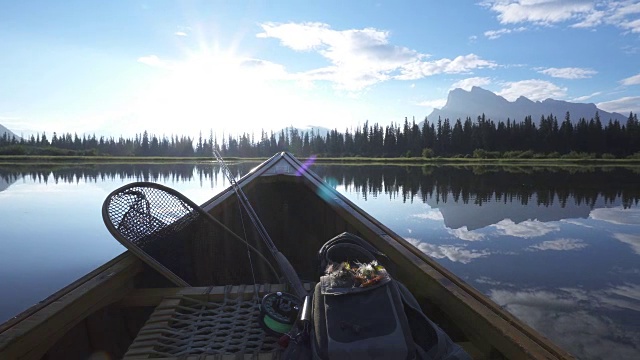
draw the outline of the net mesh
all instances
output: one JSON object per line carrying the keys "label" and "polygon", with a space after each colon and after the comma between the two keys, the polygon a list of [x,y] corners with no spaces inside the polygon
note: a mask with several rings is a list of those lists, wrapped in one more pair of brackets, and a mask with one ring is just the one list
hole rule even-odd
{"label": "net mesh", "polygon": [[178,232],[200,216],[195,209],[175,195],[164,190],[146,186],[136,186],[122,191],[111,196],[108,208],[108,214],[112,224],[127,240],[142,249],[146,248],[157,240]]}

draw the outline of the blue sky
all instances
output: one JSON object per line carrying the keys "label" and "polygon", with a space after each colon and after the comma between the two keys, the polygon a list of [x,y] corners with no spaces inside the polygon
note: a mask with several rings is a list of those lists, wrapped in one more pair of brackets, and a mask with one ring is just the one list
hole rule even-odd
{"label": "blue sky", "polygon": [[231,133],[277,129],[287,126],[317,125],[342,130],[369,122],[385,126],[393,122],[403,122],[406,117],[420,121],[436,107],[443,107],[449,90],[458,87],[468,89],[475,85],[495,92],[512,101],[521,95],[537,101],[549,98],[579,102],[593,102],[606,111],[640,112],[640,1],[527,0],[431,1],[176,1],[145,0],[109,1],[86,0],[44,1],[4,1],[0,8],[0,123],[22,136],[45,131],[129,136],[144,130],[157,134],[186,134],[213,131]]}

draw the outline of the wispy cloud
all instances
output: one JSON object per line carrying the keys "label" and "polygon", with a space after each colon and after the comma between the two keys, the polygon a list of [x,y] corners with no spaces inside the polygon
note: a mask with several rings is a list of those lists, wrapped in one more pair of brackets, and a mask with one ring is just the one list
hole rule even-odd
{"label": "wispy cloud", "polygon": [[467,226],[456,229],[448,229],[448,232],[452,235],[459,239],[467,241],[478,241],[483,240],[485,236],[484,234],[473,231],[468,230]]}
{"label": "wispy cloud", "polygon": [[480,68],[491,68],[497,66],[493,61],[485,60],[474,54],[462,55],[452,59],[445,58],[436,60],[428,60],[430,56],[406,47],[394,45],[389,42],[390,32],[372,28],[341,30],[334,30],[328,24],[313,22],[311,23],[267,23],[261,24],[263,32],[256,35],[260,38],[274,38],[279,40],[282,45],[297,51],[316,52],[327,60],[331,65],[295,74],[300,78],[309,81],[329,81],[335,84],[337,88],[352,91],[358,91],[377,83],[393,79],[404,80],[413,80],[443,73],[467,73]]}
{"label": "wispy cloud", "polygon": [[636,254],[640,255],[640,235],[634,234],[615,233],[614,238],[624,243],[628,244],[631,248]]}
{"label": "wispy cloud", "polygon": [[602,94],[602,92],[598,91],[600,92],[595,92],[591,94],[577,97],[572,99],[572,102],[583,102],[589,99]]}
{"label": "wispy cloud", "polygon": [[512,24],[528,22],[540,25],[547,25],[585,17],[594,10],[595,4],[591,1],[587,0],[579,1],[553,0],[540,1],[522,0],[488,0],[481,3],[483,5],[498,14],[498,20],[503,24]]}
{"label": "wispy cloud", "polygon": [[544,241],[542,243],[530,246],[528,249],[533,250],[540,250],[545,251],[549,250],[558,251],[565,251],[576,250],[584,248],[589,245],[578,239],[563,238],[554,240]]}
{"label": "wispy cloud", "polygon": [[566,24],[571,27],[578,28],[592,28],[603,25],[615,26],[627,32],[640,33],[640,19],[636,18],[640,11],[640,3],[636,0],[604,0],[600,1],[584,0],[574,0],[570,1],[562,0],[485,0],[479,4],[496,13],[500,24],[510,24],[529,23],[542,26],[548,26],[560,24]]}
{"label": "wispy cloud", "polygon": [[476,259],[489,256],[491,253],[485,250],[469,250],[462,246],[446,245],[437,245],[423,242],[413,238],[406,238],[410,243],[426,254],[434,258],[441,259],[447,258],[451,261],[467,264]]}
{"label": "wispy cloud", "polygon": [[141,63],[152,67],[168,69],[172,67],[171,66],[167,61],[162,60],[156,55],[149,55],[147,56],[140,57],[136,60]]}
{"label": "wispy cloud", "polygon": [[575,219],[561,219],[560,222],[588,228],[593,228],[593,226],[586,224],[583,222],[579,220]]}
{"label": "wispy cloud", "polygon": [[548,98],[559,99],[565,98],[567,94],[567,88],[562,88],[548,81],[534,79],[526,80],[505,83],[502,90],[496,93],[510,101],[514,101],[520,96],[524,96],[534,101],[544,100]]}
{"label": "wispy cloud", "polygon": [[451,74],[470,73],[473,69],[490,68],[494,68],[498,65],[493,61],[485,60],[474,54],[468,54],[451,59],[445,58],[433,61],[415,61],[400,68],[401,75],[395,77],[398,79],[407,80],[421,78],[444,73]]}
{"label": "wispy cloud", "polygon": [[567,67],[565,68],[549,68],[538,71],[543,74],[548,75],[555,78],[572,79],[580,79],[589,78],[598,73],[597,71],[590,69],[571,67]]}
{"label": "wispy cloud", "polygon": [[569,350],[578,358],[635,358],[637,354],[638,333],[634,326],[608,317],[610,312],[601,311],[603,308],[615,311],[618,316],[624,314],[633,314],[640,310],[640,286],[636,284],[623,284],[607,288],[586,290],[581,288],[545,289],[493,289],[489,291],[489,296],[500,305],[517,317],[555,341],[558,345]]}
{"label": "wispy cloud", "polygon": [[441,221],[444,219],[442,213],[437,209],[429,209],[427,212],[413,215],[411,216],[413,217],[421,219],[432,220]]}
{"label": "wispy cloud", "polygon": [[597,220],[600,220],[619,225],[633,225],[640,224],[640,209],[630,208],[632,209],[626,209],[620,206],[621,207],[607,208],[600,208],[594,209],[589,213],[589,218]]}
{"label": "wispy cloud", "polygon": [[558,231],[559,227],[557,224],[541,222],[537,220],[529,220],[518,223],[514,223],[511,219],[505,219],[491,226],[497,229],[499,234],[523,238],[530,238],[542,236],[551,232]]}
{"label": "wispy cloud", "polygon": [[640,96],[634,96],[632,97],[623,97],[618,99],[597,103],[597,107],[609,112],[616,112],[627,115],[629,112],[640,113]]}
{"label": "wispy cloud", "polygon": [[623,85],[640,85],[640,74],[638,74],[624,79],[619,82]]}
{"label": "wispy cloud", "polygon": [[519,27],[517,28],[511,28],[513,29],[505,28],[501,28],[503,29],[485,31],[484,36],[491,40],[494,40],[499,38],[507,34],[525,31],[528,28],[524,27]]}
{"label": "wispy cloud", "polygon": [[450,89],[454,89],[459,88],[469,91],[474,86],[482,87],[491,84],[490,78],[486,77],[473,77],[469,78],[463,79],[452,84]]}
{"label": "wispy cloud", "polygon": [[190,35],[192,28],[188,26],[178,26],[176,31],[174,33],[175,36],[183,37],[187,37]]}

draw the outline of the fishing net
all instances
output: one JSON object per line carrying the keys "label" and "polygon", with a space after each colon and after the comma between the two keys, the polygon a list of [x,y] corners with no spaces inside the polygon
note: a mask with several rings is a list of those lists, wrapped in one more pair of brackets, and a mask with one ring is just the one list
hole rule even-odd
{"label": "fishing net", "polygon": [[[115,190],[105,200],[102,211],[105,224],[113,236],[123,245],[156,270],[178,286],[202,286],[223,283],[225,273],[238,280],[238,269],[231,269],[224,257],[232,253],[240,253],[248,248],[262,259],[277,279],[277,272],[261,252],[179,192],[159,184],[147,182],[135,182]],[[242,241],[229,244],[228,238]]]}
{"label": "fishing net", "polygon": [[198,218],[199,214],[191,205],[179,197],[165,189],[155,187],[150,183],[137,185],[133,184],[125,189],[113,194],[108,198],[107,213],[110,221],[123,237],[140,248],[145,249],[158,240],[166,238],[170,234],[175,234]]}

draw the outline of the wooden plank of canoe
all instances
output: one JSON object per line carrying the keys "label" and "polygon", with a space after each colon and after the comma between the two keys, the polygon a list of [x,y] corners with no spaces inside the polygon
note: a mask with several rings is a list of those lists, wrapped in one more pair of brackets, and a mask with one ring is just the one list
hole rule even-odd
{"label": "wooden plank of canoe", "polygon": [[93,276],[81,279],[81,283],[75,285],[70,291],[62,293],[45,306],[11,326],[0,334],[0,359],[38,359],[61,337],[74,326],[95,311],[121,298],[132,289],[131,281],[134,275],[142,270],[142,264],[136,257],[129,253],[125,253],[107,264],[98,273],[92,272]]}
{"label": "wooden plank of canoe", "polygon": [[[225,294],[225,286],[215,286],[213,287],[168,288],[155,288],[135,289],[125,296],[118,304],[122,307],[158,306],[164,299],[179,296],[187,296],[204,301],[215,302],[219,302],[223,301]],[[262,296],[268,293],[287,290],[285,284],[269,284],[269,287],[263,284],[258,287],[258,295]],[[252,298],[255,292],[253,286],[245,286],[244,290],[242,293],[243,299],[247,300]],[[312,283],[305,283],[304,286],[307,291],[311,291],[316,285]],[[234,286],[229,293],[238,294],[238,286]]]}
{"label": "wooden plank of canoe", "polygon": [[[154,359],[159,360],[271,360],[280,359],[279,353],[260,353],[256,354],[246,354],[242,355],[234,354],[226,354],[204,355],[185,356],[177,357],[164,357],[160,358],[154,357]],[[127,356],[126,359],[129,360],[148,359],[149,357],[145,355],[141,356]]]}

